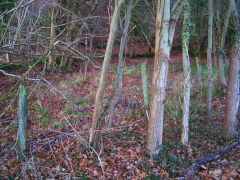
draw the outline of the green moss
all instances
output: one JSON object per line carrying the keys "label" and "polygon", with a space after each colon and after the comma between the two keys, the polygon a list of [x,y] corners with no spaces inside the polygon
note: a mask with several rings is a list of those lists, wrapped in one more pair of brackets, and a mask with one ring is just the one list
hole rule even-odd
{"label": "green moss", "polygon": [[77,114],[78,112],[75,106],[77,105],[71,103],[67,105],[65,109],[65,114],[72,115],[73,114]]}
{"label": "green moss", "polygon": [[131,66],[129,66],[125,67],[123,72],[124,76],[141,76],[141,71],[137,66],[133,65]]}
{"label": "green moss", "polygon": [[1,97],[0,96],[0,101],[6,101],[15,97],[13,94],[7,94],[5,95]]}
{"label": "green moss", "polygon": [[78,105],[84,106],[88,104],[87,103],[88,101],[86,99],[82,98],[78,98],[74,100],[73,99],[73,104]]}
{"label": "green moss", "polygon": [[43,118],[41,123],[41,127],[44,127],[50,125],[51,121],[51,119],[47,118]]}
{"label": "green moss", "polygon": [[17,128],[16,124],[12,124],[8,126],[7,129],[8,130],[12,132],[17,132]]}

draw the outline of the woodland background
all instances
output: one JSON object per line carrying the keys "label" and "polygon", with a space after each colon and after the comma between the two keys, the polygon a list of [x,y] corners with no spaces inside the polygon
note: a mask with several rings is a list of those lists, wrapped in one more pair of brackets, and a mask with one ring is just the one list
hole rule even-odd
{"label": "woodland background", "polygon": [[239,67],[239,45],[240,39],[239,13],[240,1],[231,0],[99,0],[1,0],[0,5],[0,117],[0,179],[47,179],[51,178],[62,179],[136,179],[236,179],[240,178],[239,101]]}

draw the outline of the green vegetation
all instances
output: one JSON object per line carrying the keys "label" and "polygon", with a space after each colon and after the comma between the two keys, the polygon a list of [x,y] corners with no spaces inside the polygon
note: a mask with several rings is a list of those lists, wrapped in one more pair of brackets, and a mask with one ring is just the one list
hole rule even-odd
{"label": "green vegetation", "polygon": [[[20,69],[25,68],[25,65],[21,64],[7,63],[3,62],[0,64],[0,68],[1,70],[14,71]],[[2,74],[1,72],[0,74]]]}
{"label": "green vegetation", "polygon": [[40,127],[45,127],[51,124],[51,114],[49,110],[44,108],[40,108],[37,106],[31,106],[30,109],[31,107],[32,111],[34,111],[40,114],[37,116],[36,117],[37,121],[38,120]]}
{"label": "green vegetation", "polygon": [[128,66],[124,67],[123,74],[125,76],[141,76],[141,71],[140,67],[133,65],[132,66]]}
{"label": "green vegetation", "polygon": [[73,104],[78,105],[84,106],[88,104],[86,103],[89,102],[85,99],[81,97],[82,98],[78,98],[74,100],[73,99]]}
{"label": "green vegetation", "polygon": [[69,115],[78,114],[78,111],[76,105],[72,103],[71,103],[67,104],[67,105],[65,109],[65,114]]}
{"label": "green vegetation", "polygon": [[2,95],[4,96],[0,97],[0,101],[6,101],[11,99],[15,97],[15,95],[11,94],[5,94],[7,95]]}

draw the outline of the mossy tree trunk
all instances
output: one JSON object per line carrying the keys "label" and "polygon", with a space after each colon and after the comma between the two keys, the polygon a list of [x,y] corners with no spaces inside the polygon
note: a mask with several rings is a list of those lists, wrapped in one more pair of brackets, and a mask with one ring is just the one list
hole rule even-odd
{"label": "mossy tree trunk", "polygon": [[26,139],[26,130],[27,112],[27,86],[23,84],[20,85],[19,98],[19,107],[18,114],[19,118],[18,133],[18,139],[20,152],[20,156],[24,159],[25,159]]}
{"label": "mossy tree trunk", "polygon": [[144,99],[144,106],[147,107],[149,106],[149,97],[148,88],[147,73],[146,67],[147,65],[146,60],[145,62],[141,64],[141,68],[142,82],[143,91]]}

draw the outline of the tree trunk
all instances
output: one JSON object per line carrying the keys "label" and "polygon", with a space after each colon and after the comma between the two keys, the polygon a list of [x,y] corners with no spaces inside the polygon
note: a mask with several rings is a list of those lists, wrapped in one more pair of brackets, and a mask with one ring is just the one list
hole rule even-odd
{"label": "tree trunk", "polygon": [[[55,5],[52,5],[51,14],[51,22],[50,37],[50,46],[53,47],[52,45],[55,37],[55,26],[54,28],[55,20]],[[49,60],[48,69],[51,69],[53,66],[55,62],[53,54],[53,50],[50,50]]]}
{"label": "tree trunk", "polygon": [[235,29],[235,36],[231,52],[231,53],[228,82],[227,90],[226,109],[226,114],[224,122],[224,130],[226,135],[230,137],[236,136],[237,132],[236,128],[237,124],[237,116],[239,105],[239,101],[240,97],[239,92],[239,80],[240,76],[239,72],[240,68],[239,58],[240,38],[239,31],[240,33],[239,16],[237,10],[237,8],[234,0],[231,0],[231,4],[233,20]]}
{"label": "tree trunk", "polygon": [[156,17],[156,31],[155,50],[154,69],[152,81],[151,97],[150,110],[150,118],[148,124],[148,139],[147,148],[149,152],[153,157],[157,155],[161,149],[162,144],[163,128],[163,123],[165,95],[165,91],[167,83],[168,71],[170,52],[172,42],[176,23],[180,13],[183,5],[182,1],[177,1],[178,5],[172,7],[174,7],[171,13],[171,23],[170,20],[170,0],[158,0],[157,12]]}
{"label": "tree trunk", "polygon": [[212,85],[213,81],[212,64],[212,49],[213,37],[212,33],[213,25],[213,4],[212,0],[208,0],[208,9],[209,13],[208,22],[208,46],[207,55],[208,73],[208,83],[207,102],[208,106],[207,111],[208,111],[208,115],[209,121],[211,118],[212,100]]}
{"label": "tree trunk", "polygon": [[183,106],[183,125],[181,141],[183,145],[187,145],[188,144],[189,130],[189,116],[190,96],[190,90],[191,86],[190,77],[190,64],[188,50],[190,34],[190,25],[189,27],[190,21],[190,8],[188,0],[185,0],[184,9],[184,20],[182,30],[182,48],[183,60],[184,80],[185,80],[183,94],[184,99]]}
{"label": "tree trunk", "polygon": [[215,25],[213,28],[213,53],[214,63],[217,70],[219,69],[218,58],[218,52],[217,47],[218,49],[217,44],[217,34],[218,34],[216,30],[217,26]]}
{"label": "tree trunk", "polygon": [[131,12],[133,0],[129,0],[128,8],[127,12],[127,16],[125,21],[125,25],[122,37],[121,38],[120,49],[119,54],[118,71],[117,78],[116,82],[118,85],[117,97],[115,98],[114,99],[110,107],[110,111],[109,112],[110,118],[108,124],[108,128],[111,128],[112,126],[114,115],[115,108],[119,101],[120,101],[122,93],[123,75],[123,56],[125,48],[126,40],[128,32],[130,22],[131,18]]}
{"label": "tree trunk", "polygon": [[105,82],[106,79],[110,61],[112,54],[112,52],[118,28],[118,24],[120,13],[121,6],[122,6],[125,0],[118,0],[120,1],[116,1],[113,16],[111,23],[109,36],[106,50],[104,59],[100,81],[96,96],[95,105],[92,122],[92,126],[90,130],[90,136],[89,143],[94,145],[95,146],[96,146],[97,138],[96,140],[95,130],[98,129],[99,125],[98,119],[99,119],[100,112],[102,108],[102,101],[104,92]]}
{"label": "tree trunk", "polygon": [[144,99],[144,106],[147,107],[149,106],[149,101],[148,86],[147,75],[146,64],[147,66],[146,62],[145,62],[141,64],[141,68],[142,80],[143,91]]}
{"label": "tree trunk", "polygon": [[27,86],[22,84],[21,86],[20,84],[19,99],[19,109],[18,113],[19,119],[18,138],[20,151],[20,155],[22,159],[25,159],[26,140],[26,130],[27,112]]}
{"label": "tree trunk", "polygon": [[202,99],[203,84],[202,81],[202,70],[201,65],[197,56],[195,59],[196,60],[197,74],[199,84],[200,88],[200,98]]}
{"label": "tree trunk", "polygon": [[[77,27],[74,25],[76,24],[72,23],[77,17],[73,14],[69,17],[69,20],[71,23],[68,29],[67,28],[67,32],[66,43],[70,43],[71,42],[73,38],[72,37],[73,29]],[[65,62],[66,60],[66,63],[64,67],[64,70],[69,71],[70,71],[71,66],[73,61],[73,55],[71,51],[70,54],[71,55],[64,57],[66,58]],[[74,3],[73,6],[73,12],[75,12],[76,8],[76,3]],[[66,45],[69,46],[69,44]]]}
{"label": "tree trunk", "polygon": [[73,16],[75,15],[68,15],[67,17],[68,23],[71,23],[67,29],[66,38],[66,42],[65,42],[66,44],[64,49],[62,53],[62,56],[61,61],[59,67],[60,65],[60,69],[65,70],[70,70],[67,68],[68,60],[69,59],[72,57],[70,55],[70,58],[67,52],[68,48],[69,48],[69,44],[72,39],[71,36],[72,38],[73,23],[70,22],[74,19]]}
{"label": "tree trunk", "polygon": [[224,70],[224,66],[225,52],[224,47],[225,49],[225,39],[227,32],[229,22],[231,13],[231,7],[229,2],[228,10],[225,17],[223,28],[221,34],[220,44],[219,51],[221,51],[217,54],[219,54],[218,61],[219,59],[218,65],[219,63],[218,70],[218,76],[219,82],[222,88],[226,88],[227,84],[225,75]]}

